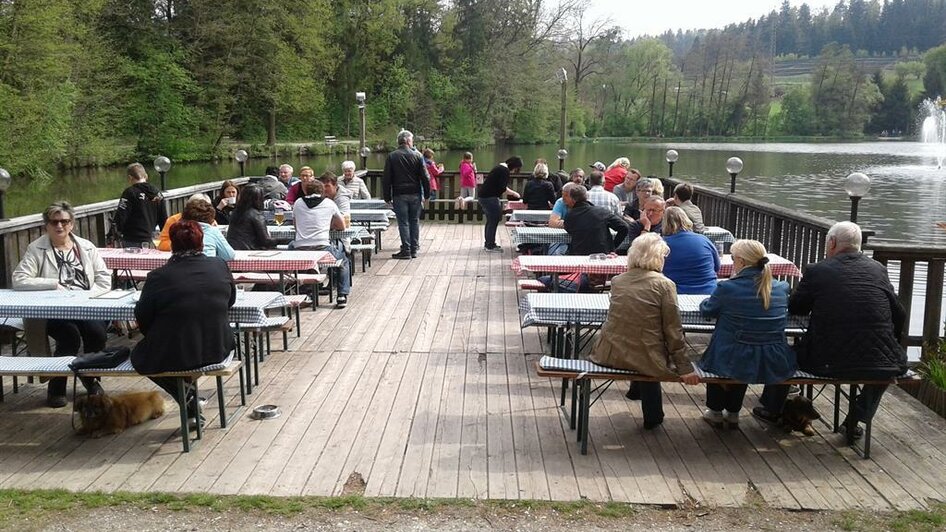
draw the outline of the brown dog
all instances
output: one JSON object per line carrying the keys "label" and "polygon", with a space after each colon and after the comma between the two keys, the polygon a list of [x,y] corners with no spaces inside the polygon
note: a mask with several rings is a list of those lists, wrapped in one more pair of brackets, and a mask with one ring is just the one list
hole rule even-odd
{"label": "brown dog", "polygon": [[139,424],[150,419],[156,419],[164,414],[164,402],[158,391],[133,393],[111,396],[104,394],[82,396],[76,399],[75,407],[79,414],[83,425],[77,433],[90,435],[94,438],[98,438],[104,435],[117,434],[122,432],[131,426]]}
{"label": "brown dog", "polygon": [[784,405],[781,418],[783,425],[788,432],[795,431],[803,432],[806,436],[813,436],[815,432],[811,424],[812,421],[820,419],[820,415],[814,408],[811,399],[798,395],[787,400]]}

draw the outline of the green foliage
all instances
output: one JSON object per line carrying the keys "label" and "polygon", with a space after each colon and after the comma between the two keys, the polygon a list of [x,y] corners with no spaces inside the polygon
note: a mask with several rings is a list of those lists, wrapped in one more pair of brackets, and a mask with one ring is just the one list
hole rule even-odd
{"label": "green foliage", "polygon": [[938,96],[946,97],[946,43],[928,51],[924,56],[924,61],[926,68],[926,72],[923,79],[926,93],[929,97],[934,98]]}
{"label": "green foliage", "polygon": [[795,135],[811,135],[814,131],[814,111],[810,97],[810,92],[807,88],[795,87],[786,94],[781,103],[781,112],[779,116],[780,131],[784,134]]}
{"label": "green foliage", "polygon": [[854,135],[862,133],[872,108],[882,100],[879,88],[867,77],[865,72],[858,66],[851,51],[845,46],[827,45],[819,57],[818,65],[812,77],[811,90],[812,107],[817,119],[815,123],[815,132],[824,135]]}

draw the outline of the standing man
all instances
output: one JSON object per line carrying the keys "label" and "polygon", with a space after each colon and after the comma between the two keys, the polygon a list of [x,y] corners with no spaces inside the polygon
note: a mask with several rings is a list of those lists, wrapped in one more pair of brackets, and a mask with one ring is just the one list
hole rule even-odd
{"label": "standing man", "polygon": [[423,198],[429,197],[430,191],[429,177],[423,162],[422,155],[413,148],[413,134],[407,130],[403,130],[397,135],[398,148],[387,156],[382,179],[382,192],[385,202],[392,203],[398,224],[398,229],[402,247],[399,252],[392,255],[393,259],[409,259],[416,258],[419,248],[419,225]]}
{"label": "standing man", "polygon": [[495,243],[496,232],[502,215],[500,199],[504,194],[516,199],[520,198],[518,193],[507,187],[511,173],[518,173],[524,164],[519,156],[513,156],[493,168],[485,178],[478,195],[478,201],[486,218],[485,233],[485,251],[502,252],[502,248]]}
{"label": "standing man", "polygon": [[351,192],[353,199],[366,200],[371,199],[371,195],[363,179],[355,175],[356,166],[354,162],[349,160],[342,163],[341,167],[343,172],[341,185]]}
{"label": "standing man", "polygon": [[120,235],[123,247],[141,247],[142,243],[151,243],[153,232],[158,228],[163,227],[168,216],[166,207],[161,192],[151,184],[147,182],[148,176],[144,166],[139,163],[132,163],[127,168],[127,178],[129,185],[122,193],[115,215],[114,222]]}
{"label": "standing man", "polygon": [[[805,267],[802,279],[789,299],[788,312],[794,315],[810,315],[809,326],[796,348],[799,369],[820,376],[843,379],[886,380],[904,374],[907,368],[906,352],[900,343],[904,330],[906,313],[889,280],[885,266],[861,253],[862,233],[858,225],[850,222],[839,222],[829,230],[826,239],[826,260]],[[852,414],[842,424],[850,441],[860,437],[863,431],[857,424],[871,421],[888,386],[884,384],[866,384],[854,402]],[[762,406],[752,409],[753,416],[769,422],[778,422],[788,393],[788,385],[766,385],[760,398]]]}

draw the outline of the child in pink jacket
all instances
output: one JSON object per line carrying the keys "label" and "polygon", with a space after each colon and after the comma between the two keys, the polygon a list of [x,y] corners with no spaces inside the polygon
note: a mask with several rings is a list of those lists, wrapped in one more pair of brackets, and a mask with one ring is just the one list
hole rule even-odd
{"label": "child in pink jacket", "polygon": [[475,198],[476,180],[475,174],[476,172],[476,167],[473,161],[473,154],[467,151],[463,156],[459,167],[460,177],[460,195],[457,199],[458,204],[462,209],[464,200]]}

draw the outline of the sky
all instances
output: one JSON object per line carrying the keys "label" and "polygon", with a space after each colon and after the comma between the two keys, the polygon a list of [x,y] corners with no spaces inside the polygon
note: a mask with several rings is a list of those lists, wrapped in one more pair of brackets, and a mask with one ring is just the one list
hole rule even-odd
{"label": "sky", "polygon": [[[592,0],[590,11],[594,18],[610,16],[614,22],[625,30],[625,37],[634,37],[646,34],[657,36],[668,29],[700,29],[721,28],[730,23],[742,22],[750,18],[755,18],[780,8],[783,0]],[[799,6],[804,3],[808,4],[813,14],[819,12],[825,7],[833,7],[839,0],[789,0],[793,6]]]}

